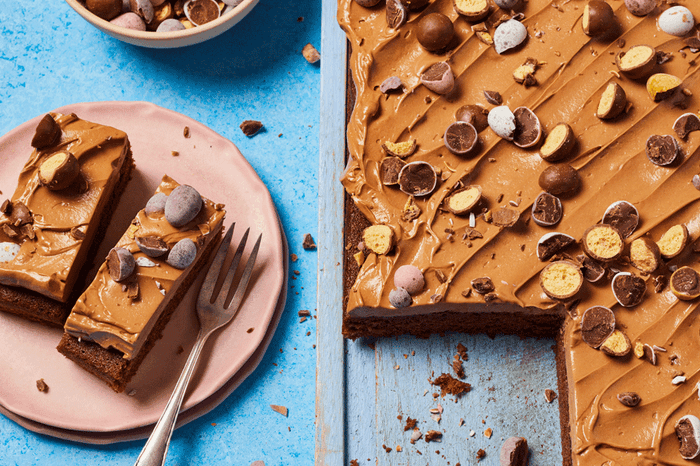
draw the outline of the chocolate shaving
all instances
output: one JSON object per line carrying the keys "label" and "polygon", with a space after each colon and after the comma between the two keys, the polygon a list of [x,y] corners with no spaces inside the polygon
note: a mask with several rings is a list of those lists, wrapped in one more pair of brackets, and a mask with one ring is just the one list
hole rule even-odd
{"label": "chocolate shaving", "polygon": [[501,96],[499,92],[494,91],[484,90],[484,95],[487,101],[488,102],[493,105],[501,105],[503,101]]}
{"label": "chocolate shaving", "polygon": [[84,240],[86,236],[85,233],[76,226],[74,226],[70,231],[71,236],[75,239],[81,241],[79,240]]}
{"label": "chocolate shaving", "polygon": [[407,18],[407,13],[405,8],[400,0],[386,0],[386,18],[387,24],[390,28],[395,29],[401,26],[406,22]]}

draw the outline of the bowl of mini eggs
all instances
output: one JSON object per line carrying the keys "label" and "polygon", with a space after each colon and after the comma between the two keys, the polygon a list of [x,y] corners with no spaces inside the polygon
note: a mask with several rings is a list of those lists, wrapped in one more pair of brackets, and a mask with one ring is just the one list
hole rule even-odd
{"label": "bowl of mini eggs", "polygon": [[259,0],[65,0],[77,13],[94,26],[112,37],[131,44],[151,48],[173,48],[191,45],[205,41],[219,35],[235,25],[252,10]]}

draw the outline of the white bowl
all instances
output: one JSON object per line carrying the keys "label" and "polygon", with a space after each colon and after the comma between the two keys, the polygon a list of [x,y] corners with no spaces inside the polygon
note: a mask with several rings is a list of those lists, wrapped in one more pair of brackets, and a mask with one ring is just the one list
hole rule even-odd
{"label": "white bowl", "polygon": [[93,14],[76,0],[65,0],[77,13],[94,26],[112,37],[134,45],[152,48],[176,48],[200,43],[217,36],[231,28],[247,15],[257,4],[259,0],[245,0],[233,9],[215,20],[200,26],[180,31],[166,32],[137,31],[117,26]]}

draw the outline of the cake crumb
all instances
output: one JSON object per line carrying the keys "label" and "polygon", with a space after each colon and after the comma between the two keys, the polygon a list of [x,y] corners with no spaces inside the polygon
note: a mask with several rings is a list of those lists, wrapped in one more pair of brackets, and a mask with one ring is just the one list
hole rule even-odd
{"label": "cake crumb", "polygon": [[185,126],[183,130],[183,136],[186,138],[190,138],[191,134],[190,133],[190,128],[187,126]]}
{"label": "cake crumb", "polygon": [[493,432],[491,428],[487,428],[484,433],[485,437],[489,438],[490,439],[492,435]]}
{"label": "cake crumb", "polygon": [[426,442],[429,442],[433,441],[437,442],[441,442],[442,434],[441,432],[433,430],[429,430],[425,435],[424,437]]}
{"label": "cake crumb", "polygon": [[36,386],[38,390],[39,391],[44,393],[48,392],[49,388],[47,384],[45,382],[43,378],[40,379],[36,381]]}
{"label": "cake crumb", "polygon": [[290,256],[291,263],[292,262],[296,262],[298,260],[298,256],[296,254],[292,253]]}
{"label": "cake crumb", "polygon": [[459,396],[470,391],[471,389],[471,385],[454,378],[451,375],[443,373],[433,380],[430,380],[431,385],[435,385],[440,387],[442,392],[440,395],[444,397],[446,393],[449,394]]}
{"label": "cake crumb", "polygon": [[171,156],[176,157],[180,155],[179,151],[173,150],[171,152]]}
{"label": "cake crumb", "polygon": [[315,250],[317,247],[313,238],[311,234],[309,233],[305,233],[302,245],[303,249],[308,250]]}
{"label": "cake crumb", "polygon": [[479,461],[485,457],[486,456],[486,452],[482,449],[479,449],[477,452],[476,457],[477,455],[477,461]]}
{"label": "cake crumb", "polygon": [[316,48],[312,44],[308,43],[303,47],[302,54],[309,63],[314,64],[318,62],[321,58],[320,54]]}
{"label": "cake crumb", "polygon": [[271,409],[276,412],[286,417],[288,416],[288,410],[285,406],[275,405],[270,405]]}

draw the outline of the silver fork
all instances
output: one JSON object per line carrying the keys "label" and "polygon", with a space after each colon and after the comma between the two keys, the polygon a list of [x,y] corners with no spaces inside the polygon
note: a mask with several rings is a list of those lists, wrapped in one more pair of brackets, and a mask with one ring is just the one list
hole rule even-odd
{"label": "silver fork", "polygon": [[224,262],[234,229],[235,223],[226,234],[210,267],[198,296],[196,307],[200,328],[197,338],[172,394],[162,414],[139,456],[134,466],[162,466],[165,462],[170,441],[175,424],[188,384],[196,366],[200,354],[208,337],[217,329],[228,323],[236,314],[244,296],[258,252],[262,235],[258,237],[230,303],[227,307],[225,301],[231,290],[235,273],[243,253],[250,229],[246,230],[236,251],[218,295],[213,295]]}

